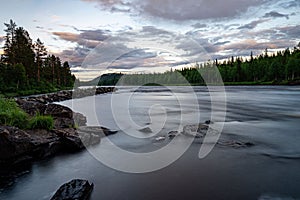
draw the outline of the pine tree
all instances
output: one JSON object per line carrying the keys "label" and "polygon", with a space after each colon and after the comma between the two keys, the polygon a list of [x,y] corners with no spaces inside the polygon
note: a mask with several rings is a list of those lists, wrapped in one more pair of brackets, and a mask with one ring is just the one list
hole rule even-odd
{"label": "pine tree", "polygon": [[35,55],[36,62],[37,68],[37,78],[39,83],[40,81],[41,74],[40,72],[41,70],[40,69],[42,65],[42,61],[47,54],[47,51],[44,45],[39,38],[38,38],[34,45]]}

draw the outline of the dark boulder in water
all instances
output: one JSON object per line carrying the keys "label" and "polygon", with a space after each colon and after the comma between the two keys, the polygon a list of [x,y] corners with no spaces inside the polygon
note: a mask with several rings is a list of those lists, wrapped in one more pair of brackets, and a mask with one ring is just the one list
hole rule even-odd
{"label": "dark boulder in water", "polygon": [[56,192],[52,198],[49,200],[88,200],[92,191],[94,186],[93,183],[91,184],[86,180],[75,179],[71,181],[62,185]]}

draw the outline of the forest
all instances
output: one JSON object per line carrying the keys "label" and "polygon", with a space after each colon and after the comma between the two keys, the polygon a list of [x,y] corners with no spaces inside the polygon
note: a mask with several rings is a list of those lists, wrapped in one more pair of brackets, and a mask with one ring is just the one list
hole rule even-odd
{"label": "forest", "polygon": [[[194,85],[217,84],[223,81],[225,85],[293,85],[300,84],[300,43],[291,50],[288,48],[282,51],[279,51],[275,53],[268,53],[267,49],[260,55],[254,57],[251,51],[248,59],[241,57],[230,57],[229,59],[221,61],[216,60],[194,65],[192,67],[188,67],[177,70],[171,70],[163,73],[141,74],[120,74],[122,73],[105,74],[98,78],[89,83],[94,83],[97,79],[98,85],[113,85],[117,84],[124,85],[164,85],[162,84],[171,85],[185,85],[189,84]],[[220,74],[216,73],[217,68]]]}
{"label": "forest", "polygon": [[0,66],[0,96],[14,96],[53,92],[62,89],[72,88],[75,80],[75,76],[71,74],[69,63],[67,62],[62,63],[61,59],[54,55],[49,55],[42,41],[39,39],[33,42],[28,32],[22,27],[18,27],[14,21],[10,19],[10,22],[5,24],[6,29],[4,30],[6,34],[4,38],[5,42],[3,49],[4,53],[1,55]]}

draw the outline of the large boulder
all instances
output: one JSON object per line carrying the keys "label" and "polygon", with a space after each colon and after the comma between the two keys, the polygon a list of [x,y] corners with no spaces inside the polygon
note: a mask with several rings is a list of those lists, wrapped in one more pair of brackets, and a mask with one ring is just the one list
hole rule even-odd
{"label": "large boulder", "polygon": [[55,129],[51,131],[39,129],[33,130],[28,130],[24,131],[14,127],[0,126],[0,167],[15,166],[34,160],[52,156],[62,151],[73,152],[78,151],[92,145],[99,144],[101,140],[101,136],[90,131],[85,132],[84,130],[81,130],[79,135],[76,129],[70,128]]}
{"label": "large boulder", "polygon": [[72,119],[73,115],[73,111],[69,108],[58,104],[49,104],[46,109],[44,113],[46,115],[50,115],[54,117],[56,117]]}
{"label": "large boulder", "polygon": [[51,199],[52,200],[88,200],[90,196],[94,186],[92,182],[91,184],[86,180],[75,179],[65,184],[64,184],[59,188]]}
{"label": "large boulder", "polygon": [[19,106],[22,109],[27,113],[32,116],[36,115],[38,113],[43,114],[45,111],[47,107],[46,105],[35,101],[29,101],[21,99],[17,99],[16,102]]}
{"label": "large boulder", "polygon": [[34,101],[30,101],[22,99],[17,99],[16,101],[20,108],[22,109],[31,116],[33,116],[39,113],[39,114],[44,115],[49,115],[53,117],[54,119],[54,127],[58,129],[65,128],[74,128],[78,126],[85,126],[87,122],[87,120],[85,116],[80,113],[73,112],[70,108],[61,105],[55,104],[47,104],[49,105],[44,104]]}
{"label": "large boulder", "polygon": [[34,131],[32,130],[26,132],[17,128],[13,127],[1,126],[0,129],[0,162],[3,166],[10,165],[15,165],[23,163],[27,161],[31,161],[33,159],[46,157],[58,152],[61,146],[60,138],[55,134],[45,130]]}

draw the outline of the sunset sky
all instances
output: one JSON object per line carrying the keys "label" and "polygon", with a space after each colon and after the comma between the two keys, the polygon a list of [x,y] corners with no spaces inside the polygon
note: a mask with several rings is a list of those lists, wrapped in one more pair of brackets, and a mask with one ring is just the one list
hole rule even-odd
{"label": "sunset sky", "polygon": [[12,19],[20,26],[24,27],[30,34],[33,40],[40,38],[45,44],[49,52],[57,55],[71,63],[74,74],[82,80],[88,80],[103,73],[112,72],[145,72],[162,71],[173,67],[184,66],[189,63],[206,61],[210,59],[223,59],[232,56],[248,56],[252,50],[257,55],[267,48],[271,51],[296,46],[300,41],[300,0],[167,0],[24,0],[1,1],[1,9],[0,42],[3,47],[4,23]]}

